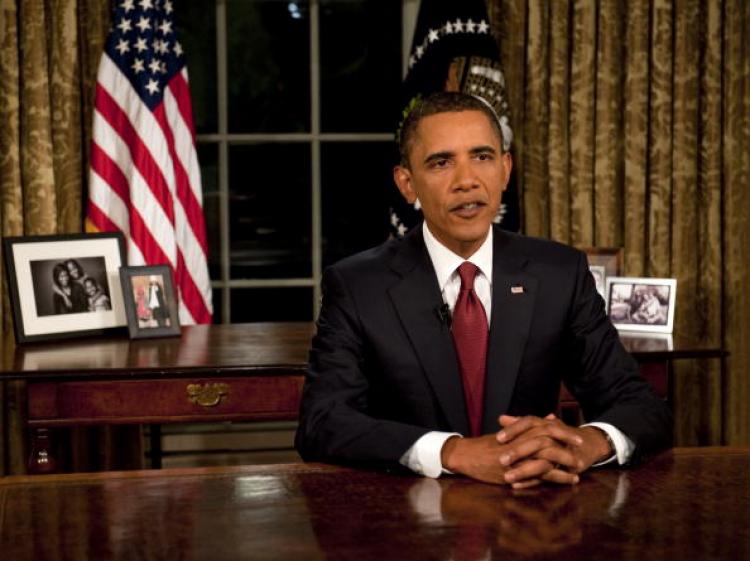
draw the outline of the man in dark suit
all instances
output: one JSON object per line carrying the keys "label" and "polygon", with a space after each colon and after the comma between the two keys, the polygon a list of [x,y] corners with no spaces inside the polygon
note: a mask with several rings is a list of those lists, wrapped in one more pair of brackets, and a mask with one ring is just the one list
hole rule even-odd
{"label": "man in dark suit", "polygon": [[[671,414],[638,374],[637,365],[620,344],[581,252],[560,244],[507,233],[492,225],[511,171],[510,155],[502,151],[502,133],[490,107],[469,95],[443,92],[430,96],[408,114],[400,134],[402,164],[394,169],[394,180],[408,203],[420,202],[425,220],[401,241],[393,241],[330,266],[323,276],[323,300],[303,395],[296,445],[304,460],[405,466],[432,478],[447,472],[460,473],[484,481],[526,487],[546,481],[569,485],[577,482],[579,473],[598,463],[633,463],[669,445],[671,438]],[[556,409],[561,379],[577,397],[589,425],[568,427],[550,413]]]}

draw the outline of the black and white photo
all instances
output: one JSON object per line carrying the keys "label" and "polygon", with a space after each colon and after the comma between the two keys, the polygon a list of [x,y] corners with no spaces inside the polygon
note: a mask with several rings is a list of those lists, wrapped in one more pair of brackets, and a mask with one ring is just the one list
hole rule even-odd
{"label": "black and white photo", "polygon": [[104,233],[4,238],[4,249],[11,299],[14,312],[16,338],[19,343],[98,334],[107,329],[126,326],[126,320],[118,274],[119,268],[125,264],[124,237],[119,233]]}
{"label": "black and white photo", "polygon": [[672,333],[676,295],[676,279],[614,277],[608,277],[606,286],[608,314],[615,327],[621,330],[668,333]]}
{"label": "black and white photo", "polygon": [[111,297],[104,256],[78,258],[34,260],[30,262],[31,274],[37,315],[41,317],[62,314],[96,312],[112,310]]}

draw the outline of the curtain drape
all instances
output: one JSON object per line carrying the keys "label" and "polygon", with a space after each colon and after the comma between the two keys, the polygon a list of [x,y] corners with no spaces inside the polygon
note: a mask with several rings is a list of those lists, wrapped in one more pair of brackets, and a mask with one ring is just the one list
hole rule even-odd
{"label": "curtain drape", "polygon": [[[109,3],[105,0],[0,0],[0,231],[3,236],[70,233],[82,231],[82,199],[86,174],[93,97],[97,66],[109,24]],[[27,454],[24,420],[25,386],[22,382],[0,384],[0,474],[24,473]],[[72,437],[74,454],[69,460],[73,465],[102,464],[102,458],[91,458],[102,454],[114,433],[102,430],[94,437],[90,431],[76,431]],[[7,295],[5,271],[1,271],[2,309],[1,339],[4,347],[12,345],[12,314]]]}
{"label": "curtain drape", "polygon": [[675,441],[681,445],[750,443],[750,298],[750,193],[750,7],[742,0],[554,0],[488,0],[491,19],[500,44],[515,135],[514,161],[521,183],[524,232],[579,246],[623,246],[625,276],[675,277],[678,281],[675,334],[722,346],[731,353],[727,360],[685,360],[674,362]]}

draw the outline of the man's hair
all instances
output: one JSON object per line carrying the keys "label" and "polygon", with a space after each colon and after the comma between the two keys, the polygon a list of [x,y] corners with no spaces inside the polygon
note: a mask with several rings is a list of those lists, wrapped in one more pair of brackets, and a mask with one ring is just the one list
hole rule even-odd
{"label": "man's hair", "polygon": [[416,102],[403,121],[398,138],[401,165],[409,168],[409,152],[413,144],[418,126],[422,119],[429,116],[448,112],[479,111],[485,114],[498,137],[502,152],[503,140],[502,130],[496,112],[484,101],[477,97],[459,92],[450,92],[442,91],[431,94],[427,97]]}

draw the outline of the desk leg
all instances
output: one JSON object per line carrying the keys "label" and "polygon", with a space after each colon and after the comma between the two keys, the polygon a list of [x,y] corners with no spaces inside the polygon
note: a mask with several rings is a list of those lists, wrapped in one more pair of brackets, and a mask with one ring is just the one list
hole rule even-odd
{"label": "desk leg", "polygon": [[40,474],[55,473],[57,470],[57,465],[55,457],[53,453],[53,445],[50,431],[46,428],[38,428],[33,430],[31,450],[27,467],[30,474]]}
{"label": "desk leg", "polygon": [[151,465],[151,469],[161,469],[162,465],[162,458],[161,425],[157,424],[151,424],[149,427],[149,444],[150,442],[149,450]]}

